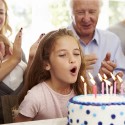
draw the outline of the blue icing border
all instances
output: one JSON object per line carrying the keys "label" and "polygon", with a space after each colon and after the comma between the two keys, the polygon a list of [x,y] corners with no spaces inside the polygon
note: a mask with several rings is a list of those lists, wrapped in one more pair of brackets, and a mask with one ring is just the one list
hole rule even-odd
{"label": "blue icing border", "polygon": [[[104,106],[118,105],[125,105],[125,99],[124,101],[123,99],[124,102],[114,102],[108,103],[110,102],[106,103],[102,102],[102,103],[88,102],[78,102],[78,98],[80,97],[84,97],[84,95],[80,95],[76,96],[70,99],[69,102],[71,103],[83,105],[90,106],[88,105],[97,106],[101,106],[106,105]],[[88,94],[87,96],[94,96],[92,94]],[[96,95],[99,96],[101,96],[101,94]],[[114,95],[116,96],[120,96],[121,95]],[[125,98],[125,96],[121,96],[123,97]]]}

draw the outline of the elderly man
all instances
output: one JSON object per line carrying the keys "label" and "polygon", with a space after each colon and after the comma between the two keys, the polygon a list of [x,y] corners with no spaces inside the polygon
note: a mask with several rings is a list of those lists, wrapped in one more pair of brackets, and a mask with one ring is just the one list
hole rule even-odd
{"label": "elderly man", "polygon": [[114,75],[118,74],[122,77],[124,72],[125,74],[125,57],[122,51],[122,49],[120,43],[120,39],[114,34],[108,31],[105,31],[97,29],[96,27],[98,20],[99,15],[101,6],[101,0],[70,0],[70,6],[72,21],[72,23],[68,28],[72,30],[74,34],[78,38],[81,45],[85,54],[86,64],[89,73],[90,72],[91,72],[97,83],[99,92],[101,92],[100,83],[98,78],[97,76],[99,72],[103,78],[104,74],[109,78],[111,78],[111,73],[116,74]]}

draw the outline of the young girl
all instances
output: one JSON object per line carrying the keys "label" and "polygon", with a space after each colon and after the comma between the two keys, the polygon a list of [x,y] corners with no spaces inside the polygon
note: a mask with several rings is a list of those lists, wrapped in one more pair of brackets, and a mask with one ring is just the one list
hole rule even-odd
{"label": "young girl", "polygon": [[[88,83],[86,76],[85,65],[81,48],[80,47],[79,43],[73,35],[72,32],[66,29],[61,29],[59,30],[50,32],[43,37],[38,47],[36,54],[29,70],[27,73],[27,77],[26,81],[28,93],[27,94],[22,102],[19,107],[19,114],[16,118],[15,120],[16,122],[27,121],[35,120],[48,119],[54,118],[65,117],[67,116],[67,106],[68,100],[72,97],[76,95],[83,94],[84,92],[83,93],[84,88],[83,83],[80,78],[80,75],[84,77],[86,82]],[[92,93],[89,85],[89,83],[87,87],[88,89],[88,93]]]}

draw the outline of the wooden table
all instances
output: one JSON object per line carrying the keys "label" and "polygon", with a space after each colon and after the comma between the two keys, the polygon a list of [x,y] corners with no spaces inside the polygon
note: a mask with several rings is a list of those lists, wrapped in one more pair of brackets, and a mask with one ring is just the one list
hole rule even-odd
{"label": "wooden table", "polygon": [[3,125],[67,125],[67,118],[58,118],[56,119],[42,120],[35,121],[23,122],[16,123],[2,124]]}

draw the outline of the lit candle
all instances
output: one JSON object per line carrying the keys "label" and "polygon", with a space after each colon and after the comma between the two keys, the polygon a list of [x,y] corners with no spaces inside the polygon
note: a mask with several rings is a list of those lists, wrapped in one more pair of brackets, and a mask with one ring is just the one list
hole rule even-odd
{"label": "lit candle", "polygon": [[90,79],[93,79],[93,77],[91,73],[89,71],[88,75],[89,74]]}
{"label": "lit candle", "polygon": [[92,87],[93,91],[93,93],[95,96],[96,99],[97,92],[97,88],[96,83],[91,73],[88,73],[90,77],[90,80],[93,85]]}
{"label": "lit candle", "polygon": [[105,79],[104,80],[106,84],[106,94],[109,94],[109,90],[108,86],[110,86],[110,95],[111,93],[112,95],[111,91],[112,92],[111,90],[113,89],[111,86],[111,82]]}
{"label": "lit candle", "polygon": [[112,96],[113,92],[113,85],[111,85],[110,88],[110,93]]}
{"label": "lit candle", "polygon": [[100,74],[98,72],[98,76],[99,78],[102,83],[101,82],[101,87],[102,91],[101,89],[102,94],[104,94],[104,82]]}
{"label": "lit candle", "polygon": [[114,81],[114,94],[116,94],[116,87],[117,89],[116,81]]}
{"label": "lit candle", "polygon": [[85,81],[82,75],[81,77],[82,82],[83,81],[84,85],[84,95],[87,95],[87,86],[86,82],[84,82]]}
{"label": "lit candle", "polygon": [[104,94],[104,82],[102,80],[102,94]]}
{"label": "lit candle", "polygon": [[107,77],[104,73],[104,79],[107,79]]}
{"label": "lit candle", "polygon": [[91,83],[93,84],[92,89],[93,89],[93,93],[95,96],[96,99],[97,93],[97,87],[95,82],[94,79],[90,79]]}
{"label": "lit candle", "polygon": [[123,82],[121,85],[121,89],[120,89],[122,96],[124,93]]}
{"label": "lit candle", "polygon": [[84,86],[84,95],[87,95],[87,85],[85,81]]}
{"label": "lit candle", "polygon": [[111,73],[110,73],[112,77],[112,78],[114,81],[114,94],[116,94],[116,91],[117,85],[115,76]]}
{"label": "lit candle", "polygon": [[123,88],[124,90],[123,85],[123,80],[122,79],[118,74],[117,77],[119,81],[121,84],[121,89],[120,90],[122,95],[123,95],[123,91],[124,93]]}

